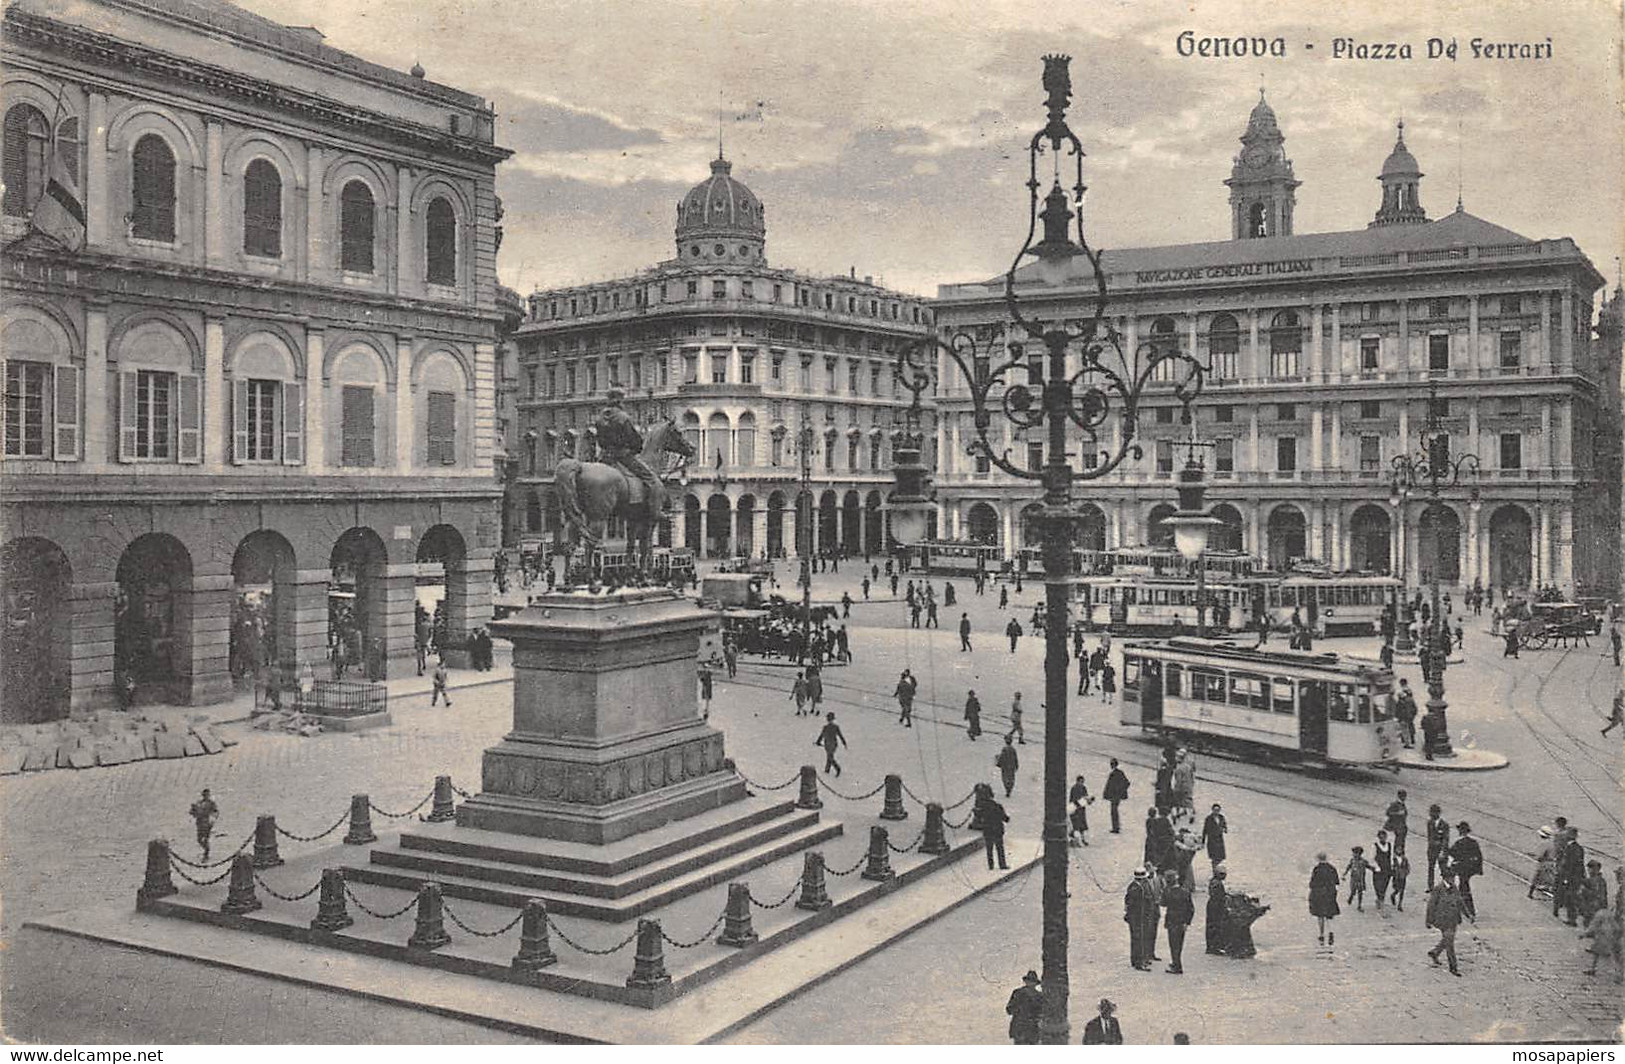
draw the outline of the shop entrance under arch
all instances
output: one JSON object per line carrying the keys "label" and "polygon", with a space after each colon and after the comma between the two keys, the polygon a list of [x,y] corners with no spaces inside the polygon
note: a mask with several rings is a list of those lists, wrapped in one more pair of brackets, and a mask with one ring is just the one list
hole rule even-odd
{"label": "shop entrance under arch", "polygon": [[116,570],[114,664],[116,687],[131,693],[120,696],[135,703],[188,704],[191,698],[192,561],[188,550],[173,536],[152,532],[134,540],[122,553]]}

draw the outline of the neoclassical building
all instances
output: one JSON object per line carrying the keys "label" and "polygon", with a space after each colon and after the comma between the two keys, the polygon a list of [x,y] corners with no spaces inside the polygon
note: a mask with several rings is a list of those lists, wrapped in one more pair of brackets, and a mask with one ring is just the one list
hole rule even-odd
{"label": "neoclassical building", "polygon": [[[1193,353],[1210,369],[1197,414],[1198,436],[1216,443],[1206,460],[1222,545],[1247,549],[1278,566],[1309,556],[1339,567],[1523,588],[1535,582],[1619,589],[1622,295],[1597,306],[1604,279],[1570,238],[1529,239],[1457,208],[1431,221],[1421,202],[1422,170],[1400,135],[1377,175],[1381,198],[1373,219],[1362,229],[1306,235],[1293,231],[1297,181],[1275,115],[1261,96],[1247,123],[1228,185],[1232,238],[1222,242],[1106,251],[1110,317],[1132,351],[1154,337]],[[999,543],[1010,553],[1035,534],[1022,516],[1037,494],[965,452],[972,435],[967,390],[946,373],[939,403],[938,525],[947,536]],[[1170,391],[1153,385],[1140,429],[1144,458],[1083,489],[1086,545],[1155,543],[1170,537],[1161,520],[1175,509],[1171,482],[1186,433]],[[1415,452],[1428,409],[1429,383],[1437,383],[1437,410],[1456,454],[1475,453],[1482,469],[1475,483],[1450,490],[1436,510],[1421,496],[1390,497],[1389,462],[1397,454]],[[936,305],[939,332],[967,330],[998,358],[1019,338],[1006,323],[1003,277],[983,283],[942,285]],[[1018,278],[1018,292],[1037,316],[1074,320],[1090,310],[1088,279],[1050,287],[1029,267]],[[1009,435],[1012,452],[1042,462],[1041,440]]]}
{"label": "neoclassical building", "polygon": [[[327,658],[330,608],[356,620],[374,676],[412,659],[416,563],[441,563],[450,629],[458,632],[487,618],[500,486],[492,479],[494,347],[503,318],[496,301],[494,168],[509,152],[493,144],[493,112],[483,99],[409,73],[383,68],[327,46],[316,29],[286,27],[219,0],[20,0],[7,6],[3,24],[4,210],[3,345],[6,391],[0,522],[3,528],[5,720],[42,720],[114,702],[115,681],[134,680],[137,700],[203,704],[227,697],[251,605],[265,621],[255,647],[288,674]],[[50,205],[78,209],[81,230],[38,224]]]}
{"label": "neoclassical building", "polygon": [[[508,494],[509,519],[524,538],[551,538],[561,525],[551,483],[558,457],[577,454],[611,387],[625,391],[628,409],[642,422],[672,419],[697,451],[670,520],[659,531],[662,543],[688,546],[704,557],[795,553],[807,533],[816,551],[839,545],[855,553],[885,549],[885,500],[891,489],[891,435],[908,400],[892,378],[897,351],[927,334],[932,314],[925,300],[879,286],[867,277],[811,277],[766,263],[764,206],[719,154],[708,176],[677,202],[676,257],[627,278],[531,294],[527,319],[517,330],[521,374],[516,444],[523,472]],[[811,428],[810,506],[806,534],[798,528],[802,427]]]}

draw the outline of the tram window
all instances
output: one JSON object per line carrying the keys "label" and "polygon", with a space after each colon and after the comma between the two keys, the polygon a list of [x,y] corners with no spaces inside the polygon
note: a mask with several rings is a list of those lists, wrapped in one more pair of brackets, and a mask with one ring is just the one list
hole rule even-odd
{"label": "tram window", "polygon": [[1196,700],[1223,704],[1225,700],[1225,675],[1221,672],[1191,669],[1191,697]]}
{"label": "tram window", "polygon": [[1274,713],[1292,716],[1294,712],[1294,700],[1293,681],[1289,678],[1277,677],[1273,679],[1272,690],[1273,699],[1272,706]]}
{"label": "tram window", "polygon": [[1347,722],[1353,720],[1353,690],[1351,684],[1343,683],[1333,683],[1327,685],[1329,690],[1328,709],[1328,716],[1330,720]]}
{"label": "tram window", "polygon": [[1123,688],[1125,696],[1137,692],[1139,685],[1141,661],[1137,658],[1125,657],[1123,673]]}
{"label": "tram window", "polygon": [[1389,720],[1392,716],[1392,691],[1380,688],[1375,690],[1361,689],[1365,691],[1369,690],[1369,694],[1362,695],[1369,698],[1372,706],[1372,716],[1374,720],[1379,722]]}
{"label": "tram window", "polygon": [[1357,722],[1363,724],[1371,723],[1372,713],[1372,700],[1368,688],[1362,687],[1357,691]]}
{"label": "tram window", "polygon": [[1266,682],[1263,677],[1251,674],[1235,673],[1230,675],[1229,694],[1229,704],[1255,709],[1268,709]]}
{"label": "tram window", "polygon": [[1267,589],[1268,602],[1269,608],[1278,608],[1281,604],[1281,592],[1279,588],[1273,586]]}
{"label": "tram window", "polygon": [[1169,662],[1164,668],[1164,690],[1166,695],[1180,697],[1182,690],[1183,666]]}

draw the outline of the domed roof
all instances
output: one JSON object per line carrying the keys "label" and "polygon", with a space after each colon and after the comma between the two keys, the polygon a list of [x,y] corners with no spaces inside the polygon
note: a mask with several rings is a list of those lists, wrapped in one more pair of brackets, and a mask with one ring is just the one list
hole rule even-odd
{"label": "domed roof", "polygon": [[1263,89],[1261,87],[1259,101],[1252,110],[1249,117],[1247,135],[1278,135],[1279,131],[1275,112],[1265,101]]}
{"label": "domed roof", "polygon": [[732,234],[761,238],[765,233],[764,211],[761,202],[746,185],[731,176],[731,163],[720,155],[710,163],[711,175],[691,189],[678,204],[677,234],[680,241],[686,234],[722,235],[721,231],[728,231]]}
{"label": "domed roof", "polygon": [[1403,121],[1398,124],[1399,134],[1394,148],[1382,166],[1380,177],[1399,176],[1421,176],[1418,162],[1406,147],[1403,138]]}

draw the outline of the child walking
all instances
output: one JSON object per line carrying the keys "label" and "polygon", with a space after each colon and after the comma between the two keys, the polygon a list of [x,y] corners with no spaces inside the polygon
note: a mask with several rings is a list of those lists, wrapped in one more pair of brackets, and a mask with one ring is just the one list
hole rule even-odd
{"label": "child walking", "polygon": [[1363,897],[1365,892],[1367,872],[1374,868],[1364,856],[1363,846],[1354,846],[1352,850],[1352,856],[1345,869],[1345,874],[1349,887],[1349,895],[1345,903],[1355,903],[1358,911],[1363,911]]}
{"label": "child walking", "polygon": [[1391,885],[1391,898],[1397,911],[1403,912],[1403,904],[1410,867],[1410,863],[1405,853],[1401,851],[1394,863]]}

